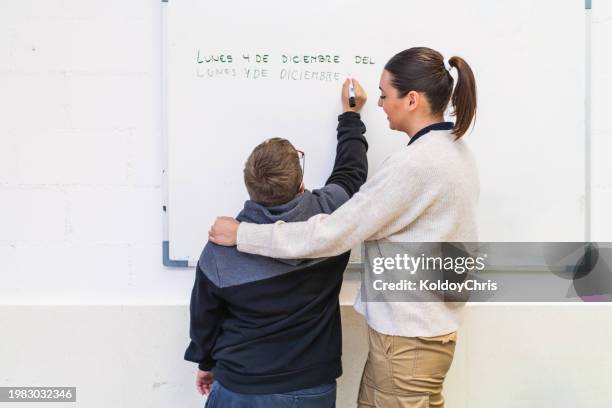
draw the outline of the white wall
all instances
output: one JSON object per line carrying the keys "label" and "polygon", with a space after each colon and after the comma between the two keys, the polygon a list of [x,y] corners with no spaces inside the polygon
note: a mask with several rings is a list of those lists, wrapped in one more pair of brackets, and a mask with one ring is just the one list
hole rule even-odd
{"label": "white wall", "polygon": [[[195,366],[181,362],[189,310],[185,306],[0,306],[0,320],[3,330],[0,351],[0,386],[77,386],[77,407],[92,408],[127,407],[166,408],[202,406],[202,400],[193,387]],[[595,304],[578,307],[558,305],[503,305],[471,306],[466,309],[453,364],[445,385],[446,408],[540,408],[544,406],[559,408],[609,408],[609,391],[612,386],[612,355],[609,351],[609,340],[612,335],[609,306]],[[367,336],[363,319],[350,307],[343,307],[343,376],[339,379],[338,408],[354,407],[361,372],[367,353]],[[39,408],[39,403],[19,403],[16,408]],[[53,403],[56,408],[74,408],[74,403]]]}
{"label": "white wall", "polygon": [[[185,304],[193,279],[192,271],[166,269],[161,265],[162,220],[161,201],[161,144],[160,3],[152,0],[109,1],[79,0],[2,1],[0,5],[0,135],[0,258],[3,283],[0,287],[0,303],[118,303]],[[93,286],[99,290],[82,290]]]}
{"label": "white wall", "polygon": [[[41,304],[108,305],[58,309],[5,306],[0,308],[0,385],[67,385],[82,381],[82,406],[187,406],[198,401],[191,388],[193,366],[181,361],[186,339],[186,306],[193,279],[192,270],[162,268],[160,89],[160,4],[153,0],[18,0],[0,0],[0,305]],[[456,402],[448,406],[489,406],[493,396],[505,402],[496,406],[542,406],[534,402],[551,396],[592,394],[589,407],[606,407],[598,396],[610,390],[608,347],[598,339],[609,338],[610,309],[599,305],[596,314],[583,306],[507,308],[500,315],[496,306],[467,314],[465,350],[470,346],[469,361],[477,370],[464,377],[467,351],[459,352],[448,387]],[[609,2],[594,0],[593,52],[593,240],[612,240],[612,165],[608,155],[612,146],[612,127],[609,116],[612,87],[612,58],[608,44],[612,34],[612,7]],[[512,400],[513,384],[519,384],[528,403]],[[565,322],[560,343],[554,335],[556,316]],[[555,387],[535,382],[543,369],[542,379],[555,376]],[[117,306],[126,304],[158,306],[145,311]],[[568,397],[553,404],[559,407],[580,405]],[[562,382],[563,372],[569,376],[570,392]],[[363,349],[355,349],[355,361],[363,357]],[[469,338],[488,339],[489,343],[469,342]],[[496,324],[505,329],[492,333],[490,327]],[[81,288],[98,287],[94,294]],[[505,368],[498,371],[500,354]],[[364,335],[357,327],[352,336]],[[469,377],[470,388],[460,381]],[[531,349],[519,345],[528,340]]]}

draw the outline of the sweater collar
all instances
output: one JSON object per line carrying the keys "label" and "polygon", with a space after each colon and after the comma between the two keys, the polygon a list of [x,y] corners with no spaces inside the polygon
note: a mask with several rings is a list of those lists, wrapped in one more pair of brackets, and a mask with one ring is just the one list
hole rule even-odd
{"label": "sweater collar", "polygon": [[412,137],[410,139],[408,146],[415,142],[419,138],[431,131],[446,130],[451,130],[454,125],[452,122],[440,122],[428,126],[424,128],[419,131]]}

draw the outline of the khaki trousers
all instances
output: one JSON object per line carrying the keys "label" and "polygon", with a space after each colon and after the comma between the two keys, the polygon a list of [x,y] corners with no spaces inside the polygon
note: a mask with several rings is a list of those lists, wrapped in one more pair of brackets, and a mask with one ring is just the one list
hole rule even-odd
{"label": "khaki trousers", "polygon": [[443,382],[452,362],[456,343],[456,332],[442,336],[432,337],[407,337],[386,335],[377,332],[368,326],[369,352],[362,376],[357,403],[358,408],[393,408],[397,407],[412,408],[444,407],[444,399],[442,395]]}

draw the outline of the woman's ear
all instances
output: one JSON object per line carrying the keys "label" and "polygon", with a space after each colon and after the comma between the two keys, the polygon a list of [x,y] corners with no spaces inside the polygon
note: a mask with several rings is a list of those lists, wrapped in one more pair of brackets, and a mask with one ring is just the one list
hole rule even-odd
{"label": "woman's ear", "polygon": [[406,106],[407,111],[413,111],[417,109],[419,107],[420,103],[421,96],[418,92],[414,91],[409,91],[404,98]]}
{"label": "woman's ear", "polygon": [[303,193],[305,190],[304,182],[302,181],[299,188],[298,193]]}

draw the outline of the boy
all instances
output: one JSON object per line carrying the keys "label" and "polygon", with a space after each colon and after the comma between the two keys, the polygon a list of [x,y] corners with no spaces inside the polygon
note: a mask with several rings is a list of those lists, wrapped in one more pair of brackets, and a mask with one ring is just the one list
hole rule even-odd
{"label": "boy", "polygon": [[[235,247],[223,247],[207,242],[199,260],[191,300],[190,343],[184,359],[200,364],[195,383],[201,394],[208,394],[207,407],[225,407],[240,406],[281,408],[287,406],[331,407],[335,405],[336,380],[341,374],[341,327],[338,297],[349,252],[335,257],[311,260],[277,260],[238,252]],[[250,198],[238,216],[238,220],[259,223],[292,222],[306,220],[315,214],[332,212],[350,198],[366,180],[367,168],[365,129],[358,113],[349,111],[339,116],[337,149],[334,168],[325,186],[311,192],[303,188],[303,153],[298,151],[286,140],[278,138],[267,140],[255,148],[245,164],[244,179]]]}

